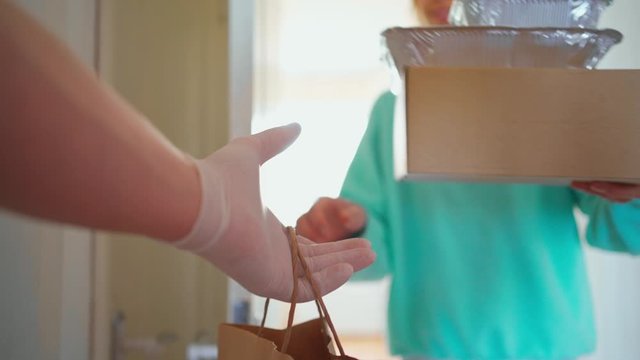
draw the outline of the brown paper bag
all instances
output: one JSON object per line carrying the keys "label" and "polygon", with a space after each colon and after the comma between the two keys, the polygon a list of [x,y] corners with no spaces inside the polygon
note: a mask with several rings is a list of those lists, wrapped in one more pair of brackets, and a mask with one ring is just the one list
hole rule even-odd
{"label": "brown paper bag", "polygon": [[[280,330],[265,328],[264,326],[268,310],[269,298],[265,304],[262,325],[256,326],[224,323],[219,326],[218,347],[218,360],[358,360],[345,354],[336,332],[317,287],[312,278],[307,265],[298,250],[296,233],[292,227],[287,227],[292,257],[292,265],[295,273],[295,259],[298,259],[307,279],[312,287],[320,317],[294,326],[293,319],[295,312],[297,293],[297,282],[295,277],[288,320],[287,328]],[[327,328],[331,331],[340,355],[335,355],[332,340],[328,333]]]}

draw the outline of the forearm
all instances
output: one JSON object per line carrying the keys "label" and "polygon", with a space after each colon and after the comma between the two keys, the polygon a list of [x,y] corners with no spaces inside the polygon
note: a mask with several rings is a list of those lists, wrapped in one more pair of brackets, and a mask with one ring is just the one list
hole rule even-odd
{"label": "forearm", "polygon": [[0,117],[0,205],[31,215],[93,227],[138,233],[172,240],[187,233],[198,213],[200,192],[197,172],[191,160],[174,147],[139,114],[105,86],[62,45],[21,12],[6,2],[0,1]]}

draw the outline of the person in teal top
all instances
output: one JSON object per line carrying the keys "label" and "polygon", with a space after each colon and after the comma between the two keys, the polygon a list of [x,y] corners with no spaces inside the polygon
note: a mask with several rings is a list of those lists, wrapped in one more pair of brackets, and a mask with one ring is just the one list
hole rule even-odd
{"label": "person in teal top", "polygon": [[576,206],[589,217],[587,241],[593,246],[609,250],[640,254],[640,199],[622,203],[638,194],[638,186],[603,183],[575,183],[582,189],[595,188],[616,202],[566,186],[519,184],[406,182],[394,180],[392,134],[395,97],[389,92],[379,98],[373,109],[369,125],[346,177],[340,199],[322,198],[298,221],[297,228],[301,234],[317,242],[334,241],[361,232],[371,243],[378,256],[373,265],[356,275],[357,279],[378,279],[388,275],[392,278],[389,303],[389,340],[392,353],[410,358],[481,359],[568,359],[592,352],[596,344],[591,297],[581,244],[573,211]]}
{"label": "person in teal top", "polygon": [[[569,186],[550,186],[527,184],[460,183],[432,182],[401,182],[394,178],[393,153],[393,123],[395,96],[386,92],[375,103],[366,132],[348,172],[339,198],[321,198],[297,222],[297,232],[317,242],[335,241],[358,234],[370,240],[378,256],[373,265],[357,274],[353,279],[370,280],[389,276],[391,280],[388,310],[388,332],[391,352],[408,360],[433,359],[516,359],[520,360],[571,359],[593,351],[595,346],[593,310],[583,251],[574,213],[576,207],[589,218],[586,236],[589,245],[608,250],[636,254],[640,251],[640,186],[597,182],[576,182]],[[419,16],[431,24],[445,24],[449,0],[414,0]]]}
{"label": "person in teal top", "polygon": [[[538,359],[571,359],[592,352],[596,346],[592,302],[582,246],[574,213],[575,207],[588,216],[586,239],[591,246],[607,250],[635,254],[640,254],[640,190],[639,185],[598,182],[575,182],[568,186],[548,186],[536,184],[509,184],[446,182],[402,182],[394,178],[393,149],[393,124],[395,97],[386,92],[375,103],[367,129],[349,169],[339,198],[321,198],[297,222],[297,232],[317,242],[335,241],[358,234],[370,240],[378,256],[373,265],[357,274],[354,279],[371,280],[389,276],[391,280],[388,309],[388,332],[391,352],[406,359]],[[450,0],[415,0],[414,5],[423,23],[445,24]]]}

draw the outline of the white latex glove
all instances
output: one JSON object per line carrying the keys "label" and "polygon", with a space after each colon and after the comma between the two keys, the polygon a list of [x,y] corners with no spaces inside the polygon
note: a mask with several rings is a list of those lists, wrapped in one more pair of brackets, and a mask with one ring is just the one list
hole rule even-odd
{"label": "white latex glove", "polygon": [[[288,147],[299,136],[300,128],[298,124],[292,124],[234,140],[205,159],[197,161],[201,181],[203,196],[200,213],[189,235],[175,243],[177,247],[191,251],[205,258],[254,294],[289,302],[293,286],[293,279],[289,243],[284,227],[276,217],[262,205],[259,186],[259,166]],[[305,258],[322,294],[331,292],[347,281],[354,272],[372,264],[375,255],[366,239],[351,239],[334,243],[316,244],[299,235],[300,252]],[[312,291],[302,271],[296,270],[299,291],[297,301],[308,301],[314,299]],[[295,167],[290,173],[295,174]]]}

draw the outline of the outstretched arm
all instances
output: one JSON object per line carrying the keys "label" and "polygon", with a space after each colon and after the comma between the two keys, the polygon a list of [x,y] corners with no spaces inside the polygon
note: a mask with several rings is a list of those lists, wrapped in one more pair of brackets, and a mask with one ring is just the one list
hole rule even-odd
{"label": "outstretched arm", "polygon": [[[268,210],[263,207],[259,190],[259,166],[294,142],[300,131],[299,125],[285,126],[235,140],[205,159],[196,160],[182,153],[170,143],[136,111],[102,83],[60,43],[20,10],[4,0],[0,0],[0,188],[0,206],[38,217],[103,229],[131,232],[167,240],[173,245],[201,256],[256,294],[289,301],[295,280],[302,286],[297,301],[308,301],[315,297],[301,274],[292,273],[288,241],[282,223]],[[352,273],[372,263],[375,256],[365,239],[351,239],[338,243],[317,245],[301,237],[301,251],[324,295],[345,283]]]}
{"label": "outstretched arm", "polygon": [[0,157],[0,205],[35,216],[87,226],[139,233],[158,238],[174,239],[186,234],[197,216],[200,194],[197,174],[193,161],[173,146],[139,113],[106,86],[63,45],[15,6],[6,1],[0,1]]}

